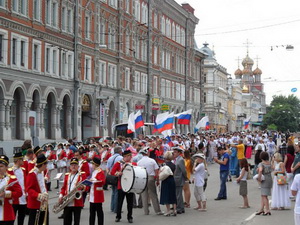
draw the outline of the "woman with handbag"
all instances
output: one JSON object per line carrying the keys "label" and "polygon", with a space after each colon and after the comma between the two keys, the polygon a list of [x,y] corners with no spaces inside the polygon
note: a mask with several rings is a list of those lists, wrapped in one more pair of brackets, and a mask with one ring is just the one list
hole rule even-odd
{"label": "woman with handbag", "polygon": [[273,157],[272,163],[272,167],[274,171],[274,175],[272,195],[272,200],[271,209],[274,210],[278,210],[276,209],[282,210],[286,208],[290,208],[291,205],[289,197],[289,190],[287,187],[287,179],[285,167],[283,162],[282,161],[282,157],[280,153],[275,153]]}
{"label": "woman with handbag", "polygon": [[[174,177],[173,175],[170,175],[164,179],[161,183],[161,187],[160,204],[162,205],[166,205],[167,211],[164,215],[167,216],[177,216],[176,209],[177,200],[176,195],[176,187]],[[174,159],[173,158],[172,151],[167,151],[164,155],[165,162],[165,166],[168,166],[171,170],[173,174],[176,168],[175,164],[170,161]],[[170,211],[170,207],[171,203],[173,207],[173,212]]]}

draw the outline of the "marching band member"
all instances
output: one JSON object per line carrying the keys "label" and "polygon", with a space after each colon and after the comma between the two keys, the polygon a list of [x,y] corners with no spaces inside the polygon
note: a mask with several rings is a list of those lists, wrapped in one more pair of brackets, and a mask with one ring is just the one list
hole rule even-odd
{"label": "marching band member", "polygon": [[27,175],[29,172],[29,170],[30,172],[33,167],[34,169],[35,164],[35,160],[34,162],[35,157],[33,149],[27,149],[26,154],[24,161],[24,163],[22,167],[25,169]]}
{"label": "marching band member", "polygon": [[126,164],[131,164],[131,160],[132,156],[130,150],[125,150],[123,153],[123,159],[120,161],[116,162],[112,168],[111,173],[111,175],[114,175],[119,177],[118,184],[118,196],[117,213],[116,217],[115,222],[120,222],[121,218],[122,207],[125,196],[126,196],[127,202],[127,208],[128,212],[127,217],[129,223],[133,223],[132,210],[133,212],[133,203],[134,193],[128,193],[123,191],[121,187],[121,184],[120,179],[122,175],[122,171]]}
{"label": "marching band member", "polygon": [[70,149],[71,144],[69,143],[67,143],[65,147],[65,149],[67,156],[67,172],[69,167],[70,167],[70,162],[73,157],[74,157],[74,153],[73,150]]}
{"label": "marching band member", "polygon": [[46,156],[48,160],[47,169],[47,174],[49,178],[46,183],[47,189],[49,191],[51,191],[51,174],[53,169],[54,171],[55,165],[54,167],[54,163],[56,159],[56,153],[55,153],[53,145],[50,144],[46,146],[47,150],[45,154],[45,156]]}
{"label": "marching band member", "polygon": [[[104,172],[106,176],[107,170],[106,172],[107,168],[107,161],[110,157],[111,156],[111,152],[109,148],[109,145],[108,144],[104,144],[103,148],[101,149],[100,154],[101,163],[100,167]],[[108,190],[107,185],[106,183],[103,187],[104,190]]]}
{"label": "marching band member", "polygon": [[[56,161],[57,169],[57,173],[64,173],[66,168],[67,156],[67,155],[64,149],[63,148],[63,144],[61,143],[60,142],[57,146],[56,155],[57,163]],[[57,180],[57,187],[54,189],[58,189],[59,187],[59,183],[61,178]]]}
{"label": "marching band member", "polygon": [[99,157],[98,152],[96,150],[97,146],[95,144],[91,144],[89,149],[88,156],[88,161],[92,161],[94,157]]}
{"label": "marching band member", "polygon": [[[26,191],[28,195],[28,202],[27,206],[29,210],[29,216],[28,225],[32,225],[38,223],[36,224],[42,225],[45,219],[47,225],[49,224],[48,207],[48,193],[46,188],[44,176],[44,172],[47,168],[47,160],[46,155],[42,154],[37,157],[36,163],[36,167],[30,171],[26,179]],[[37,212],[39,214],[38,219],[36,216]]]}
{"label": "marching band member", "polygon": [[99,225],[103,225],[104,223],[104,216],[103,211],[102,204],[104,201],[104,195],[103,186],[105,183],[105,177],[104,172],[100,167],[101,162],[100,159],[95,157],[92,162],[93,166],[93,172],[90,181],[93,182],[90,189],[90,194],[89,198],[90,206],[90,212],[89,225],[93,225],[95,224],[95,220],[96,214],[97,212],[98,224]]}
{"label": "marching band member", "polygon": [[13,167],[9,168],[8,169],[8,174],[13,175],[15,175],[21,187],[22,192],[22,196],[19,198],[14,198],[13,201],[13,207],[15,214],[16,216],[18,212],[18,219],[17,217],[18,225],[23,225],[26,213],[27,208],[26,203],[27,205],[25,189],[26,173],[25,169],[22,167],[24,163],[23,158],[22,152],[19,152],[14,154],[13,159],[14,163]]}
{"label": "marching band member", "polygon": [[[63,197],[67,195],[75,189],[82,190],[85,188],[84,185],[79,185],[81,182],[85,180],[85,173],[83,173],[79,172],[79,163],[77,158],[72,158],[70,161],[70,173],[66,173],[65,176],[63,185],[61,189],[59,198],[59,202],[62,203],[63,199]],[[72,223],[73,215],[74,217],[74,225],[79,225],[80,221],[81,211],[83,207],[83,201],[82,196],[79,197],[81,198],[77,199],[76,198],[64,208],[64,225],[71,225]]]}
{"label": "marching band member", "polygon": [[0,155],[0,191],[1,189],[0,196],[0,224],[10,225],[14,225],[15,215],[14,210],[12,204],[12,199],[14,199],[18,198],[22,196],[22,190],[15,175],[11,175],[7,174],[7,172],[9,161],[8,157],[4,155]]}

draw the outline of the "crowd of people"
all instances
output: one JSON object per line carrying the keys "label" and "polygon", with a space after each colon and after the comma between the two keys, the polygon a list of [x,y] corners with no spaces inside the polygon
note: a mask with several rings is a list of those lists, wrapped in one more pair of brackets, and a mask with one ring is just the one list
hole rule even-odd
{"label": "crowd of people", "polygon": [[[239,192],[243,200],[242,210],[250,208],[247,181],[253,177],[261,191],[261,205],[256,215],[271,216],[271,210],[283,210],[291,207],[290,201],[296,197],[295,216],[295,223],[300,225],[300,177],[300,149],[292,134],[283,134],[275,132],[249,131],[222,134],[210,133],[189,134],[185,135],[174,134],[170,137],[164,138],[159,136],[145,137],[141,135],[134,139],[123,137],[118,137],[114,140],[108,138],[100,142],[91,139],[89,144],[83,145],[76,143],[72,140],[55,145],[49,144],[43,149],[38,146],[33,148],[30,141],[25,141],[22,147],[22,151],[14,153],[13,160],[13,166],[9,165],[9,159],[4,155],[0,155],[0,198],[5,198],[1,201],[0,208],[7,213],[0,220],[0,224],[13,224],[16,218],[18,225],[24,224],[25,215],[29,214],[28,225],[49,224],[48,194],[52,189],[52,183],[55,179],[59,195],[56,207],[63,211],[61,217],[65,225],[80,224],[81,211],[88,200],[90,213],[89,224],[94,225],[97,217],[98,224],[104,224],[103,204],[104,200],[104,191],[111,188],[110,210],[116,214],[115,222],[120,222],[122,218],[122,208],[125,197],[127,202],[127,219],[129,223],[133,223],[133,208],[143,208],[145,216],[149,214],[152,206],[155,215],[174,216],[185,213],[185,209],[191,207],[192,189],[197,205],[192,208],[201,212],[207,211],[206,187],[210,174],[208,170],[208,164],[220,164],[220,189],[215,200],[227,200],[227,190],[226,183],[234,179],[239,185]],[[122,189],[121,180],[123,170],[126,165],[144,167],[148,175],[145,188],[141,194],[127,192]],[[117,183],[109,186],[106,177],[116,177]],[[272,196],[272,202],[270,207],[268,196]],[[254,164],[249,164],[252,157]],[[157,192],[160,187],[160,196]],[[53,171],[57,172],[54,176]],[[160,208],[164,205],[165,209]]]}

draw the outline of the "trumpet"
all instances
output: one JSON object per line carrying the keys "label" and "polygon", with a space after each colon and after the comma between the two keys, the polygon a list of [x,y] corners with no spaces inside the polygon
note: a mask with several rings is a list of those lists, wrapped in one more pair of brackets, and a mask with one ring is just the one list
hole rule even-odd
{"label": "trumpet", "polygon": [[[47,221],[48,207],[48,196],[47,197],[47,198],[42,201],[40,205],[40,209],[38,210],[36,214],[35,221],[34,225],[39,225],[39,221],[41,212],[45,212],[44,219],[42,224],[45,225],[46,225]],[[47,194],[48,195],[48,192]]]}

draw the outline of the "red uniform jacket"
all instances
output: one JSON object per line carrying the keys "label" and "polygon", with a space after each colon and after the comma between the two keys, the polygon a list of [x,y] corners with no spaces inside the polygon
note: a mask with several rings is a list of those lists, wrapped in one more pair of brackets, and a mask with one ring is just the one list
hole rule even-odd
{"label": "red uniform jacket", "polygon": [[25,205],[27,203],[26,198],[26,194],[25,189],[26,179],[27,175],[25,170],[22,166],[21,169],[22,173],[15,174],[15,171],[19,168],[17,168],[14,166],[10,168],[8,168],[7,173],[12,176],[16,176],[17,179],[21,188],[22,192],[22,196],[19,198],[13,198],[13,204],[18,204]]}
{"label": "red uniform jacket", "polygon": [[[125,165],[123,161],[122,160],[120,161],[115,163],[111,171],[111,175],[116,175],[117,172],[121,172],[124,168]],[[122,189],[121,186],[121,179],[120,179],[121,177],[119,176],[117,189]],[[136,163],[132,163],[132,165],[136,166],[137,165]]]}
{"label": "red uniform jacket", "polygon": [[[12,199],[21,197],[22,195],[22,191],[21,187],[18,182],[16,182],[11,186],[6,188],[5,193],[6,193],[5,196],[4,200],[0,200],[2,201],[0,207],[0,221],[11,221],[15,220],[15,214],[12,205]],[[5,177],[1,180],[0,184],[1,189],[4,185],[8,184],[8,185],[13,182],[17,181],[16,177],[16,176],[7,174],[9,175]]]}
{"label": "red uniform jacket", "polygon": [[41,203],[39,199],[38,200],[39,194],[46,192],[47,192],[45,185],[45,180],[43,172],[42,175],[39,176],[38,169],[36,168],[32,169],[27,176],[26,181],[26,191],[28,195],[27,206],[27,208],[32,209],[39,209]]}
{"label": "red uniform jacket", "polygon": [[24,159],[24,163],[22,167],[25,169],[27,175],[35,166],[35,159],[31,160],[27,160],[29,159],[25,160]]}
{"label": "red uniform jacket", "polygon": [[90,170],[89,165],[87,161],[83,160],[84,161],[80,161],[79,164],[79,171],[81,172],[85,172],[86,177],[87,179],[90,175]]}
{"label": "red uniform jacket", "polygon": [[90,192],[89,201],[92,203],[103,203],[104,201],[104,195],[103,186],[105,183],[105,176],[104,171],[100,168],[99,167],[93,171],[91,179],[90,179],[93,183],[90,188]]}
{"label": "red uniform jacket", "polygon": [[[74,184],[76,185],[73,185],[73,188],[78,185],[78,184],[86,179],[85,173],[82,173],[78,172],[74,180],[70,179],[70,173],[67,173],[65,174],[64,183],[62,187],[60,192],[60,196],[64,196],[70,193],[73,189],[70,190],[71,186],[72,188],[72,184]],[[73,202],[69,203],[69,207],[73,206],[76,207],[82,207],[84,206],[82,197],[79,199],[74,199]]]}
{"label": "red uniform jacket", "polygon": [[56,154],[57,153],[53,150],[52,150],[49,155],[48,158],[49,161],[56,160],[57,159]]}
{"label": "red uniform jacket", "polygon": [[57,154],[57,160],[61,160],[68,157],[67,156],[67,155],[65,150],[63,148],[60,153],[60,154],[55,153]]}
{"label": "red uniform jacket", "polygon": [[74,153],[70,148],[69,151],[67,154],[67,159],[70,160],[74,157]]}

